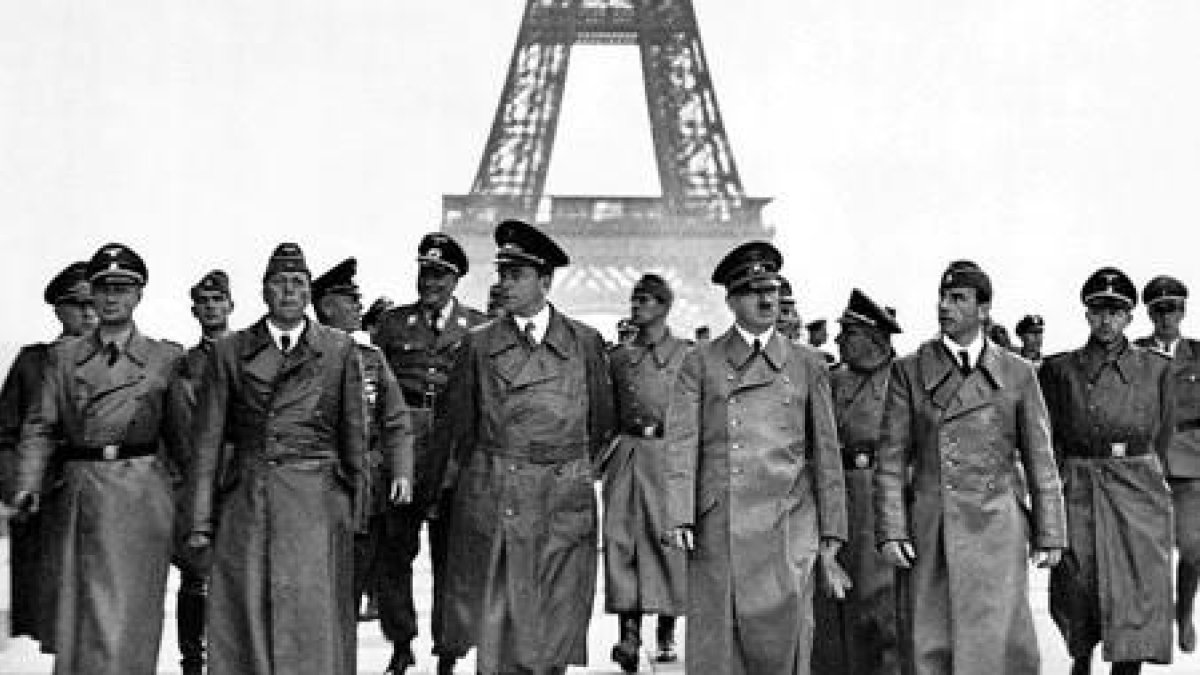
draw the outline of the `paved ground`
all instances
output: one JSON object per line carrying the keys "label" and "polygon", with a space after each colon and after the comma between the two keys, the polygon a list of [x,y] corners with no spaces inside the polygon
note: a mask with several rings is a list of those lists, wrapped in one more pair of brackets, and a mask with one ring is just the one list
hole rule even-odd
{"label": "paved ground", "polygon": [[[1069,664],[1062,642],[1047,615],[1045,589],[1046,575],[1034,573],[1031,598],[1038,626],[1038,637],[1043,656],[1043,673],[1050,675],[1067,675]],[[9,639],[0,638],[0,672],[9,675],[45,675],[52,671],[52,659],[39,653],[35,643],[25,638]],[[616,674],[622,672],[608,660],[608,653],[616,637],[615,618],[601,614],[597,602],[590,635],[590,662],[587,668],[572,669],[571,673]],[[380,634],[377,623],[359,624],[359,673],[376,675],[382,672],[391,653],[389,645]],[[165,674],[178,673],[178,653],[174,638],[173,589],[176,579],[172,574],[172,590],[168,596],[168,613],[160,655],[159,672]],[[1200,653],[1187,656],[1177,654],[1175,663],[1170,666],[1151,666],[1142,670],[1147,675],[1200,675]],[[428,614],[429,572],[426,559],[421,558],[417,577],[419,586],[418,606],[422,614],[422,626],[427,626]],[[416,670],[409,670],[414,675],[432,675],[434,664],[427,635],[421,635],[414,647],[420,661]],[[0,584],[0,611],[8,608],[8,574],[7,539],[0,539],[0,570],[4,573]],[[662,666],[648,663],[643,659],[642,673],[683,673],[682,664]],[[473,657],[459,663],[457,673],[474,673]],[[652,621],[647,620],[644,630],[646,638],[652,636]],[[1106,673],[1108,669],[1102,667],[1097,670],[1098,675]],[[598,587],[602,593],[602,574]]]}

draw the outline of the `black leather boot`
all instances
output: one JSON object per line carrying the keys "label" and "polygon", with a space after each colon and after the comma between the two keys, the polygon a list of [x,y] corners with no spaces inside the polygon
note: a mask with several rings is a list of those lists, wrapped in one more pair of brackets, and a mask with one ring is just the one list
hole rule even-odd
{"label": "black leather boot", "polygon": [[181,656],[182,675],[203,675],[205,651],[204,634],[206,595],[180,591],[177,595],[176,618],[178,643]]}
{"label": "black leather boot", "polygon": [[676,617],[672,616],[661,615],[658,617],[656,634],[657,650],[655,661],[659,663],[672,663],[678,660],[675,638]]}
{"label": "black leather boot", "polygon": [[620,641],[612,648],[611,659],[620,666],[625,673],[636,673],[638,669],[639,654],[641,642],[640,636],[641,620],[641,614],[635,612],[619,614]]}

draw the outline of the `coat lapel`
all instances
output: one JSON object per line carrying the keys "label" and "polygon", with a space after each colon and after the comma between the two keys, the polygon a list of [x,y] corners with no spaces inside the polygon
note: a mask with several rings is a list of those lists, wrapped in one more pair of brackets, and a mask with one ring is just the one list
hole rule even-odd
{"label": "coat lapel", "polygon": [[494,370],[501,380],[511,385],[514,381],[530,356],[530,352],[525,348],[523,340],[520,336],[515,321],[509,317],[499,321],[488,331],[487,354],[494,366]]}
{"label": "coat lapel", "polygon": [[455,298],[454,308],[450,315],[446,318],[442,332],[437,335],[434,344],[435,351],[440,352],[457,345],[470,328],[470,319],[467,308]]}
{"label": "coat lapel", "polygon": [[319,358],[328,346],[322,328],[309,321],[296,345],[285,355],[283,363],[278,374],[280,380],[291,376],[302,369],[308,363]]}
{"label": "coat lapel", "polygon": [[786,362],[787,352],[778,333],[773,333],[760,355],[751,359],[752,349],[735,329],[731,328],[726,335],[726,358],[735,369],[740,371],[740,377],[736,382],[734,390],[764,386],[773,382],[778,372]]}
{"label": "coat lapel", "polygon": [[951,361],[947,350],[937,339],[926,342],[920,349],[918,357],[923,387],[935,406],[945,415],[963,382],[961,374]]}
{"label": "coat lapel", "polygon": [[563,366],[570,353],[573,340],[570,329],[559,313],[552,308],[548,327],[542,344],[547,348],[540,353],[528,357],[511,382],[512,387],[526,387],[559,377]]}

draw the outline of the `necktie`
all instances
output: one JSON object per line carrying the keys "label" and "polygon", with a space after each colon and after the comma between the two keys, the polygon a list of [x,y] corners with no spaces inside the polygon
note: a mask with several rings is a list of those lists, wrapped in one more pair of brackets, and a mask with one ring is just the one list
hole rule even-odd
{"label": "necktie", "polygon": [[523,330],[524,337],[530,348],[536,348],[538,344],[535,332],[535,323],[532,321],[527,321]]}
{"label": "necktie", "polygon": [[752,351],[751,358],[752,358],[761,354],[762,348],[761,341],[757,338],[755,338],[752,347]]}
{"label": "necktie", "polygon": [[964,350],[960,350],[958,353],[960,362],[960,370],[964,376],[968,375],[971,371],[970,356],[968,351]]}
{"label": "necktie", "polygon": [[282,352],[286,355],[290,351],[291,347],[291,336],[285,333],[281,335],[280,340],[280,347]]}
{"label": "necktie", "polygon": [[439,324],[441,311],[437,308],[433,308],[429,313],[429,324],[432,331],[435,335],[440,335],[441,330]]}
{"label": "necktie", "polygon": [[107,357],[107,365],[110,367],[114,366],[120,355],[120,351],[115,342],[108,342],[105,346],[105,353]]}

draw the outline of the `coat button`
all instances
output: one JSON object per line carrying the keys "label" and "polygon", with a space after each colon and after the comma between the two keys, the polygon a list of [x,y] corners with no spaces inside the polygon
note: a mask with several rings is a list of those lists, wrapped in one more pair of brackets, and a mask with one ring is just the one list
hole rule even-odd
{"label": "coat button", "polygon": [[510,508],[506,508],[505,511],[505,515],[509,517],[513,516],[514,514],[514,509]]}

